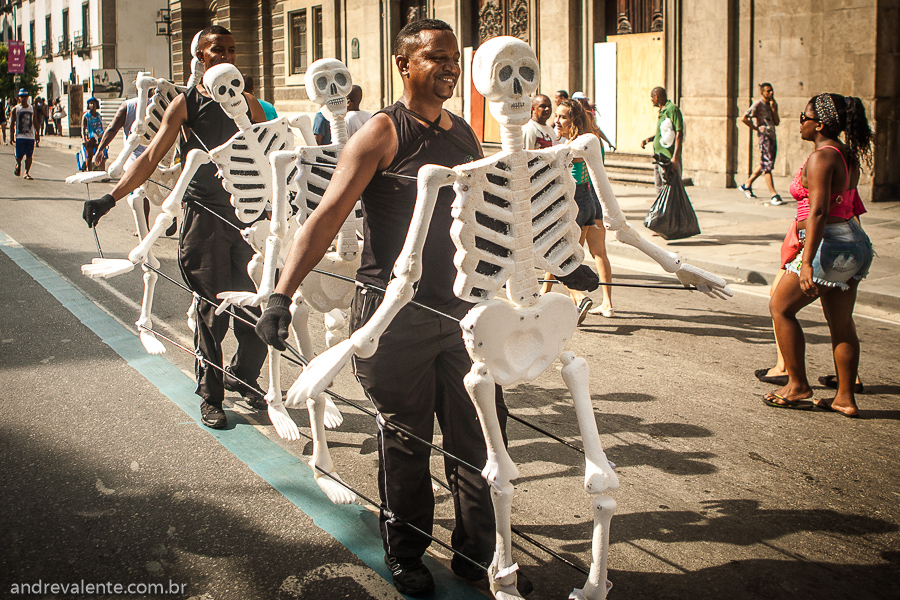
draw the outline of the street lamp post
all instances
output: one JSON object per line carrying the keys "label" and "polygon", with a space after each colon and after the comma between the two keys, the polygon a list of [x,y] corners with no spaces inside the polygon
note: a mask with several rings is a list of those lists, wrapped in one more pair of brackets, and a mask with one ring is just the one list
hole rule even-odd
{"label": "street lamp post", "polygon": [[156,22],[157,29],[156,36],[167,36],[167,51],[169,67],[169,80],[171,81],[173,76],[172,71],[172,56],[171,39],[172,35],[171,22],[171,12],[169,8],[158,10],[158,19]]}

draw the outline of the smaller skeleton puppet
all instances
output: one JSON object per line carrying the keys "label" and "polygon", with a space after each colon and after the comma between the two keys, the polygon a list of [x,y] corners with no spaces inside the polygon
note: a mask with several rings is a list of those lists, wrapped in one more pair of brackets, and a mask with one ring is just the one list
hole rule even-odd
{"label": "smaller skeleton puppet", "polygon": [[[457,248],[454,261],[458,271],[453,291],[458,297],[476,303],[461,323],[463,338],[474,364],[464,381],[479,415],[489,454],[482,474],[491,485],[497,528],[497,547],[489,572],[491,590],[497,599],[520,598],[515,586],[517,566],[511,557],[510,514],[517,468],[504,447],[494,404],[494,386],[529,381],[541,374],[558,358],[562,364],[562,376],[572,396],[585,451],[586,465],[584,488],[592,499],[594,518],[591,571],[583,588],[574,590],[571,599],[605,599],[609,584],[606,580],[609,524],[617,503],[607,493],[618,489],[618,479],[602,449],[589,392],[588,362],[564,348],[576,329],[577,310],[568,296],[552,293],[539,295],[538,269],[562,277],[573,272],[583,261],[570,166],[574,157],[585,160],[604,209],[604,224],[621,241],[641,249],[685,284],[719,299],[732,295],[724,280],[690,265],[642,238],[626,220],[617,203],[602,164],[599,142],[593,134],[579,137],[570,145],[538,150],[523,150],[522,126],[530,119],[530,98],[539,83],[539,67],[533,51],[522,41],[509,37],[497,37],[482,44],[473,60],[473,80],[501,127],[502,151],[493,156],[451,169],[428,164],[419,171],[417,203],[404,248],[397,259],[384,301],[370,320],[347,340],[316,357],[288,392],[288,406],[319,396],[352,355],[371,356],[390,321],[410,299],[421,272],[420,256],[440,186],[453,185],[456,194],[451,235]],[[505,285],[506,299],[497,297]]]}
{"label": "smaller skeleton puppet", "polygon": [[[306,73],[305,83],[308,96],[321,106],[323,114],[329,119],[334,143],[324,146],[301,146],[292,151],[277,151],[270,154],[274,191],[269,235],[265,242],[265,263],[257,293],[229,292],[218,294],[224,304],[258,305],[274,291],[276,269],[282,265],[292,237],[321,200],[347,139],[345,116],[347,112],[347,98],[352,86],[350,72],[342,62],[328,58],[315,61]],[[327,343],[332,346],[344,325],[343,310],[349,307],[354,290],[353,284],[316,273],[311,273],[296,292],[291,305],[292,327],[302,355],[309,361],[314,355],[307,325],[310,307],[326,315]],[[340,477],[335,473],[325,437],[325,429],[336,427],[343,420],[336,407],[324,393],[307,402],[314,447],[310,462],[319,486],[334,503],[351,503],[356,496],[334,480]],[[357,234],[359,218],[357,209],[347,218],[335,240],[335,250],[326,254],[317,266],[319,270],[352,278],[359,267],[359,245]],[[266,398],[281,397],[280,352],[269,348],[269,388]],[[298,212],[291,219],[287,183],[294,180],[298,187],[296,199]],[[297,439],[297,428],[275,428],[279,435],[288,439]]]}
{"label": "smaller skeleton puppet", "polygon": [[[268,154],[294,146],[291,126],[309,130],[308,117],[303,116],[293,120],[282,118],[255,125],[251,123],[247,114],[248,106],[243,94],[243,77],[233,64],[220,64],[206,71],[202,80],[204,87],[209,94],[235,122],[239,131],[225,143],[206,152],[201,150],[191,150],[187,155],[181,175],[162,205],[162,212],[157,218],[153,226],[129,255],[128,259],[96,259],[90,267],[92,276],[111,276],[126,272],[146,261],[154,244],[176,217],[188,185],[199,167],[211,161],[218,167],[225,189],[231,193],[231,202],[240,221],[250,223],[261,218],[266,207],[272,198],[273,184]],[[268,395],[270,419],[280,435],[294,439],[300,435],[296,426],[285,410],[279,394],[276,398]]]}

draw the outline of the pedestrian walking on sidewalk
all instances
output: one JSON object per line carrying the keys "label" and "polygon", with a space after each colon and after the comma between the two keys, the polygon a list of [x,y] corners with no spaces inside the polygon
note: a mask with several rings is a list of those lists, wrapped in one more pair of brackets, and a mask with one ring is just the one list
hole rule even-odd
{"label": "pedestrian walking on sidewalk", "polygon": [[[658,110],[658,120],[654,136],[642,140],[641,145],[642,150],[648,143],[653,143],[653,152],[664,156],[671,160],[669,169],[680,179],[682,172],[682,153],[684,130],[683,116],[678,106],[668,100],[666,90],[661,87],[654,87],[650,94],[651,102]],[[654,183],[657,197],[665,184],[665,174],[663,165],[654,164]]]}
{"label": "pedestrian walking on sidewalk", "polygon": [[774,90],[772,84],[767,82],[759,85],[761,97],[754,102],[743,116],[742,122],[752,129],[758,132],[758,139],[760,154],[760,164],[745,183],[740,185],[740,188],[748,198],[757,198],[751,189],[753,183],[762,173],[771,194],[770,204],[777,206],[785,203],[775,190],[772,173],[774,162],[777,152],[776,127],[780,122],[777,102],[774,97]]}
{"label": "pedestrian walking on sidewalk", "polygon": [[[871,242],[855,217],[859,211],[857,186],[861,171],[861,159],[871,166],[871,131],[861,100],[830,93],[813,97],[800,115],[800,135],[803,140],[813,142],[816,148],[800,168],[791,185],[791,193],[797,201],[796,232],[798,255],[785,264],[786,272],[774,292],[769,305],[775,326],[777,340],[784,357],[788,378],[787,384],[765,396],[764,403],[775,408],[808,409],[815,407],[853,417],[859,416],[854,393],[859,361],[859,341],[852,318],[859,281],[867,275],[873,255]],[[833,399],[808,402],[813,394],[808,382],[805,367],[805,340],[796,314],[818,297],[829,327],[837,376],[837,394]],[[842,132],[844,141],[838,139]]]}

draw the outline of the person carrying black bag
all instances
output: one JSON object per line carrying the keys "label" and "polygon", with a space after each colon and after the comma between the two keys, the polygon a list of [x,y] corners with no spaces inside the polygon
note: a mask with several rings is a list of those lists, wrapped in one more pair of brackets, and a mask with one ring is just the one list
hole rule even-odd
{"label": "person carrying black bag", "polygon": [[701,233],[697,218],[683,184],[680,173],[673,168],[670,159],[660,154],[654,154],[654,161],[663,171],[664,185],[644,220],[644,225],[666,240],[674,240],[687,238]]}

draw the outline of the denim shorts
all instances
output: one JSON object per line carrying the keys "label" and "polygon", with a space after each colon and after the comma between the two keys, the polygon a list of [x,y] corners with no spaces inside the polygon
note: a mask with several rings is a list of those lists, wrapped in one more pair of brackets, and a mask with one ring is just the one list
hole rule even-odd
{"label": "denim shorts", "polygon": [[[861,280],[867,276],[874,254],[870,239],[855,219],[841,223],[827,224],[817,252],[812,262],[814,282],[827,287],[835,287],[845,290],[849,289],[847,282],[852,279]],[[799,275],[805,247],[795,259],[785,265],[786,270]],[[805,237],[805,230],[801,230],[799,234],[802,241]]]}
{"label": "denim shorts", "polygon": [[578,213],[576,217],[576,223],[581,227],[590,226],[594,225],[594,220],[602,220],[603,216],[602,207],[596,194],[590,182],[582,184],[577,184],[574,198],[578,207]]}

